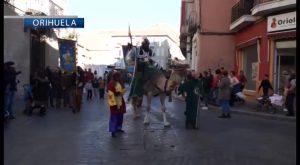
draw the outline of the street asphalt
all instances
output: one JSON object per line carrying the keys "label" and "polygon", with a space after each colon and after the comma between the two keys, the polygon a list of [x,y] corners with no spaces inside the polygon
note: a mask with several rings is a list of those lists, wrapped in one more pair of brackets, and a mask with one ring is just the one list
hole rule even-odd
{"label": "street asphalt", "polygon": [[[124,133],[117,134],[117,138],[112,138],[108,130],[109,111],[106,100],[95,99],[89,102],[83,100],[83,109],[79,114],[73,114],[69,108],[56,109],[50,108],[46,116],[42,117],[35,115],[30,117],[22,114],[22,103],[14,104],[17,118],[6,123],[4,130],[4,165],[100,165],[104,164],[113,165],[270,165],[296,165],[296,122],[273,120],[244,115],[232,114],[232,119],[221,119],[216,117],[220,115],[220,110],[215,108],[207,110],[201,110],[198,130],[185,130],[184,102],[175,98],[172,102],[167,102],[167,117],[172,126],[168,128],[164,128],[159,107],[159,97],[153,100],[151,112],[151,122],[149,126],[143,126],[143,116],[137,120],[133,120],[131,106],[127,104],[127,112],[124,117]],[[142,112],[145,112],[145,107],[142,107]]]}

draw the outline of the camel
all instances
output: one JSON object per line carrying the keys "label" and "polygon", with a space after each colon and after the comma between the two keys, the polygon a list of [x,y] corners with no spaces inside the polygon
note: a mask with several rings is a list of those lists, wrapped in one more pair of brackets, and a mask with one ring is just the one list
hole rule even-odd
{"label": "camel", "polygon": [[[147,98],[147,102],[146,113],[144,119],[144,124],[147,125],[151,122],[150,121],[149,116],[151,108],[151,102],[153,97],[159,95],[160,99],[162,116],[163,116],[163,122],[165,127],[169,127],[170,125],[171,124],[167,121],[166,112],[166,108],[165,104],[166,94],[171,92],[178,86],[185,76],[187,72],[188,65],[179,65],[181,66],[176,66],[172,68],[171,73],[168,79],[164,73],[162,71],[160,74],[153,76],[148,80],[143,83],[144,96],[145,94]],[[143,98],[133,97],[131,103],[135,113],[137,113],[139,107],[140,101]],[[139,115],[134,116],[138,118]]]}

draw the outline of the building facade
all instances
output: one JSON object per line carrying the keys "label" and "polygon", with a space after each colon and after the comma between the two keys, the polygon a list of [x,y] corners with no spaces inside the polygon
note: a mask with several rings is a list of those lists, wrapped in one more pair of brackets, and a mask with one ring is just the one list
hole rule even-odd
{"label": "building facade", "polygon": [[221,2],[217,0],[182,0],[181,11],[180,43],[180,47],[183,53],[186,57],[192,69],[199,73],[209,68],[214,69],[221,67],[225,67],[226,69],[231,70],[234,68],[234,58],[232,58],[234,51],[234,33],[229,30],[230,22],[231,8],[236,2],[236,0],[229,0],[225,2]]}
{"label": "building facade", "polygon": [[[22,70],[22,74],[18,76],[18,80],[21,80],[17,87],[18,89],[17,96],[23,95],[22,85],[29,83],[30,76],[40,69],[44,68],[48,66],[55,68],[59,65],[59,54],[58,47],[57,38],[61,38],[64,34],[64,31],[60,29],[38,29],[24,28],[23,19],[19,18],[12,18],[14,19],[4,18],[4,62],[9,61],[15,61],[15,68],[18,70]],[[54,0],[4,0],[4,16],[24,16],[28,15],[37,16],[56,15],[60,15],[65,14],[65,9],[68,4],[67,0],[60,1]]]}
{"label": "building facade", "polygon": [[276,93],[283,94],[285,79],[287,73],[296,71],[296,0],[283,0],[279,1],[275,0],[249,0],[251,1],[241,0],[232,7],[232,18],[230,28],[231,31],[236,33],[235,38],[235,70],[238,71],[243,70],[248,78],[248,82],[245,88],[245,94],[251,98],[255,98],[259,95],[257,92],[259,85],[264,76],[267,73]]}

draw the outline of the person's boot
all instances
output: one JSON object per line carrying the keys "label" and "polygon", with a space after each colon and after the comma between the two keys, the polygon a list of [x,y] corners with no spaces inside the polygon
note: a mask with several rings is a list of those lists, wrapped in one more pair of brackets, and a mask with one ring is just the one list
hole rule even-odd
{"label": "person's boot", "polygon": [[46,108],[45,107],[41,107],[40,110],[39,114],[40,116],[44,116],[46,113]]}
{"label": "person's boot", "polygon": [[226,118],[231,118],[231,116],[229,112],[226,116]]}
{"label": "person's boot", "polygon": [[114,139],[116,136],[116,134],[115,133],[111,133],[111,135]]}
{"label": "person's boot", "polygon": [[226,116],[223,112],[221,116],[218,117],[221,118],[226,118]]}
{"label": "person's boot", "polygon": [[28,109],[28,114],[26,115],[31,116],[32,116],[33,110],[34,107],[30,106]]}
{"label": "person's boot", "polygon": [[125,131],[121,129],[120,128],[117,132],[121,133],[125,133]]}

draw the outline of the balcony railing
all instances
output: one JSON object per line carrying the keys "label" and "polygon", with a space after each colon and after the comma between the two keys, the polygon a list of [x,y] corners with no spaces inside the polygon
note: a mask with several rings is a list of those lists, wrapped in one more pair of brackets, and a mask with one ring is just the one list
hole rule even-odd
{"label": "balcony railing", "polygon": [[268,2],[273,1],[275,0],[254,0],[254,5],[252,6],[254,6]]}
{"label": "balcony railing", "polygon": [[244,15],[251,15],[251,10],[253,6],[254,0],[241,0],[236,4],[232,7],[231,23],[232,23]]}
{"label": "balcony railing", "polygon": [[254,0],[254,5],[252,11],[252,15],[257,16],[265,16],[282,11],[286,11],[294,9],[295,11],[296,7],[296,0]]}

